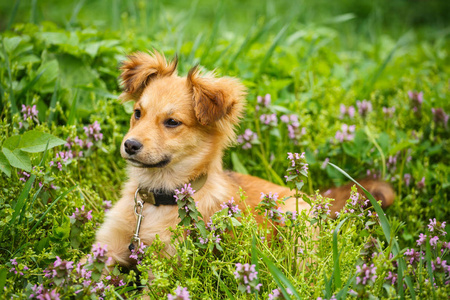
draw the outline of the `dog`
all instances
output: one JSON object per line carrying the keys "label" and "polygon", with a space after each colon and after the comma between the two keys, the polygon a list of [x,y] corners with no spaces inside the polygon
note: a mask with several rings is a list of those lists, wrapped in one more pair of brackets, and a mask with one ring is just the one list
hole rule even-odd
{"label": "dog", "polygon": [[[229,77],[216,77],[214,73],[201,74],[198,67],[193,67],[184,78],[177,75],[177,59],[169,61],[160,52],[154,51],[149,53],[137,52],[131,55],[122,63],[120,76],[123,92],[119,97],[124,101],[134,101],[134,111],[130,121],[130,128],[121,145],[121,155],[128,163],[128,180],[124,186],[121,198],[106,215],[105,220],[96,235],[96,243],[106,244],[111,263],[129,267],[136,261],[130,258],[133,243],[129,242],[138,240],[149,246],[157,235],[166,246],[165,251],[170,255],[176,255],[172,245],[170,228],[175,228],[179,221],[178,208],[173,198],[174,191],[190,182],[196,191],[193,197],[205,221],[222,208],[221,204],[237,196],[240,186],[247,194],[246,205],[253,209],[259,202],[261,193],[276,193],[282,198],[291,196],[293,192],[289,189],[256,177],[223,170],[222,157],[225,149],[235,142],[235,129],[244,111],[246,88],[238,79]],[[387,183],[373,180],[364,180],[360,182],[386,207],[393,203],[395,193]],[[326,191],[328,197],[335,199],[332,205],[332,216],[343,207],[350,194],[350,185]],[[296,201],[292,196],[280,207],[284,211],[296,211]],[[299,209],[308,209],[310,205],[300,200]],[[144,218],[136,218],[135,209]],[[143,205],[135,206],[141,200],[145,200]]]}

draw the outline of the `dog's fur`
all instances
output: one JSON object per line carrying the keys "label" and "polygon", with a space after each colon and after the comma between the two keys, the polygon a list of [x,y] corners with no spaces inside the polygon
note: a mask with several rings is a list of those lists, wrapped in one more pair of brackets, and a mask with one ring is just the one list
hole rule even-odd
{"label": "dog's fur", "polygon": [[[136,119],[136,112],[131,118],[130,130],[124,138],[124,142],[130,139],[138,141],[143,145],[140,151],[129,156],[122,143],[121,156],[129,161],[128,172],[129,179],[123,189],[122,197],[107,214],[106,219],[96,236],[97,242],[107,245],[108,253],[115,261],[125,266],[132,264],[128,247],[136,226],[136,218],[134,214],[134,195],[138,185],[154,189],[172,191],[207,173],[207,180],[203,187],[195,193],[194,198],[203,217],[207,220],[220,209],[220,204],[238,195],[241,186],[248,197],[245,204],[253,208],[260,202],[260,193],[278,193],[280,199],[293,194],[289,189],[252,176],[222,170],[222,158],[224,149],[231,145],[235,139],[235,128],[243,112],[245,100],[245,88],[237,79],[226,77],[216,78],[213,73],[201,75],[196,67],[190,70],[187,77],[179,77],[176,70],[177,60],[168,62],[163,55],[155,51],[150,54],[138,52],[131,55],[121,66],[123,91],[120,98],[124,100],[133,100],[135,110],[140,110],[140,118]],[[140,233],[141,241],[149,246],[157,234],[166,245],[166,251],[170,254],[174,254],[173,248],[170,244],[171,236],[169,228],[173,228],[179,223],[177,206],[144,204],[143,213],[144,217]],[[388,207],[394,200],[394,191],[385,183],[366,179],[362,184]],[[332,208],[333,213],[341,209],[349,195],[349,186],[328,190],[328,197],[336,198]],[[295,199],[289,198],[281,209],[285,211],[295,211]],[[176,127],[167,127],[165,123],[170,118],[182,124]],[[300,202],[300,209],[310,208],[306,202]]]}

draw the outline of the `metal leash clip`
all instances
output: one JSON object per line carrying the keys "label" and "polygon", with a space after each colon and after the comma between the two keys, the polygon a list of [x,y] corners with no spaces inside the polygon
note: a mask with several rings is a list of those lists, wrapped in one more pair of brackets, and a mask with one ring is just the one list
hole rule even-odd
{"label": "metal leash clip", "polygon": [[144,202],[142,200],[138,199],[138,195],[140,190],[139,186],[135,193],[134,198],[135,205],[134,208],[135,215],[137,216],[137,220],[135,232],[131,240],[131,242],[129,246],[129,250],[132,251],[135,249],[139,248],[140,244],[140,242],[139,233],[142,220],[145,217],[142,215]]}

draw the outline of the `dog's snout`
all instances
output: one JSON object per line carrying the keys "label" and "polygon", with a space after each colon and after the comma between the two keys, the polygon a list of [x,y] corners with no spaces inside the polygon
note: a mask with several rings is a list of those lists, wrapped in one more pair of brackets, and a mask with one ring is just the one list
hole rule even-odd
{"label": "dog's snout", "polygon": [[137,153],[142,149],[143,145],[139,142],[135,140],[131,139],[127,139],[124,144],[125,152],[130,155],[133,155]]}

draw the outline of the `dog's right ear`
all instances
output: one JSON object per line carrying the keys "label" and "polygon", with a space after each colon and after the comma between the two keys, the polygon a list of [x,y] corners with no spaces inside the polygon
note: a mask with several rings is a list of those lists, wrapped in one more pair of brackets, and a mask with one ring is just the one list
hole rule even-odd
{"label": "dog's right ear", "polygon": [[169,63],[164,56],[155,50],[149,53],[137,52],[130,55],[127,58],[121,65],[120,69],[122,72],[120,76],[120,81],[123,88],[123,93],[118,97],[123,101],[133,100],[137,101],[140,97],[144,89],[154,78],[159,77],[170,76],[176,73],[176,70],[178,61],[177,57]]}

